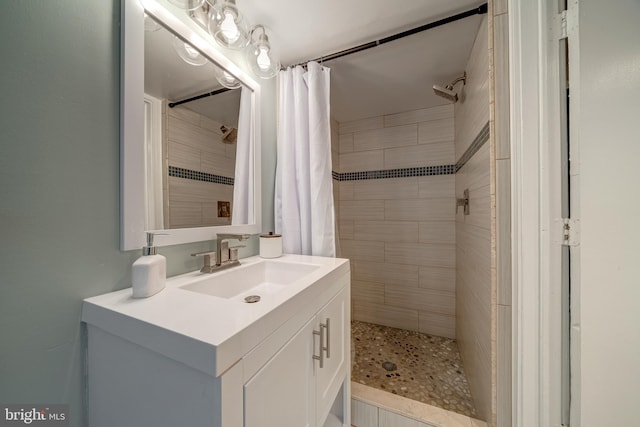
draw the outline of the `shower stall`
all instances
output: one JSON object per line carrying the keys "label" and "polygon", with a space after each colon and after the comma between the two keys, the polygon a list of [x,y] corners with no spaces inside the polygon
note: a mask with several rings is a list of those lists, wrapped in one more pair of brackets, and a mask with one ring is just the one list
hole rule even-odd
{"label": "shower stall", "polygon": [[376,398],[359,398],[360,393],[389,393],[390,399],[407,398],[447,411],[490,422],[496,414],[492,406],[495,390],[492,336],[495,326],[492,284],[492,189],[490,173],[490,77],[487,17],[483,17],[465,67],[451,83],[443,87],[437,85],[448,82],[424,82],[443,98],[438,106],[401,110],[395,113],[349,121],[332,123],[332,153],[339,256],[350,259],[352,280],[352,378],[354,402],[353,425],[365,422],[359,412]]}

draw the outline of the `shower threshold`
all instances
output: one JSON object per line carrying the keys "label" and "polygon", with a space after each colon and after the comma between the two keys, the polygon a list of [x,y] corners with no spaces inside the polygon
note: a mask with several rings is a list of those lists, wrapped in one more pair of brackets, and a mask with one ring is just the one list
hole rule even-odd
{"label": "shower threshold", "polygon": [[357,383],[403,397],[474,418],[476,413],[458,349],[456,340],[352,320],[352,382]]}

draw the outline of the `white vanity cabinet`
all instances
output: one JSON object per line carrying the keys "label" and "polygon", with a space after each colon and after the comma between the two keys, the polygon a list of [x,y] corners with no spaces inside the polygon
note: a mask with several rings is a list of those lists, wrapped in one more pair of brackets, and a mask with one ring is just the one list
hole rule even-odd
{"label": "white vanity cabinet", "polygon": [[346,356],[348,345],[348,289],[344,288],[310,320],[244,385],[245,419],[245,427],[296,426],[323,426],[342,386],[348,387],[344,380],[348,377],[348,360]]}
{"label": "white vanity cabinet", "polygon": [[167,280],[167,289],[152,297],[142,300],[132,300],[130,288],[85,300],[82,319],[87,325],[87,377],[89,427],[137,426],[174,427],[180,425],[192,427],[309,427],[350,426],[350,276],[348,260],[286,255],[277,261],[245,258],[236,275],[242,277],[242,269],[264,262],[281,263],[274,267],[291,268],[292,263],[307,264],[309,272],[278,294],[267,295],[257,304],[246,304],[243,297],[224,299],[186,290],[203,277],[198,272]]}

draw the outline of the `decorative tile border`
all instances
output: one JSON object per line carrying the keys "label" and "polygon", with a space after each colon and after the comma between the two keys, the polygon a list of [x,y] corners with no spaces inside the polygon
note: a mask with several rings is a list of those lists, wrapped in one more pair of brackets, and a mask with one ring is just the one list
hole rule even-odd
{"label": "decorative tile border", "polygon": [[440,166],[428,166],[422,167],[404,168],[385,170],[366,171],[360,172],[350,172],[342,173],[332,172],[333,178],[339,181],[348,181],[361,180],[378,179],[411,177],[437,175],[451,174],[455,173],[455,165],[444,165]]}
{"label": "decorative tile border", "polygon": [[169,166],[169,176],[199,181],[208,182],[227,185],[234,185],[234,178],[227,177],[213,174],[186,169],[173,166]]}
{"label": "decorative tile border", "polygon": [[485,142],[489,140],[490,134],[489,125],[488,121],[480,131],[472,143],[467,150],[463,154],[458,161],[455,166],[455,172],[461,169],[473,156],[484,144]]}
{"label": "decorative tile border", "polygon": [[464,166],[483,145],[489,138],[489,121],[478,134],[470,146],[461,157],[455,165],[426,166],[422,167],[403,168],[386,170],[381,170],[341,173],[332,171],[332,178],[338,181],[349,181],[378,179],[397,178],[442,175],[454,174]]}

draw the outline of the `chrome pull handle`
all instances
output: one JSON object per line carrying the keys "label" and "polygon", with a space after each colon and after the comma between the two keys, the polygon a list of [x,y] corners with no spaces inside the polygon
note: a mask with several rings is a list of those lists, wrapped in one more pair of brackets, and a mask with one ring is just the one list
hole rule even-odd
{"label": "chrome pull handle", "polygon": [[[325,334],[324,333],[324,329],[321,323],[319,331],[313,330],[313,336],[318,335],[319,337],[319,347],[320,353],[319,351],[319,356],[315,355],[315,351],[314,349],[314,353],[312,357],[313,360],[318,360],[319,362],[319,368],[323,368],[324,364],[323,345],[324,338]],[[315,350],[315,344],[313,347],[314,347]],[[315,338],[314,341],[315,343]]]}
{"label": "chrome pull handle", "polygon": [[322,347],[323,348],[321,349],[326,351],[326,358],[329,359],[330,357],[330,320],[328,317],[325,324],[320,323],[320,327],[326,329],[326,346]]}

